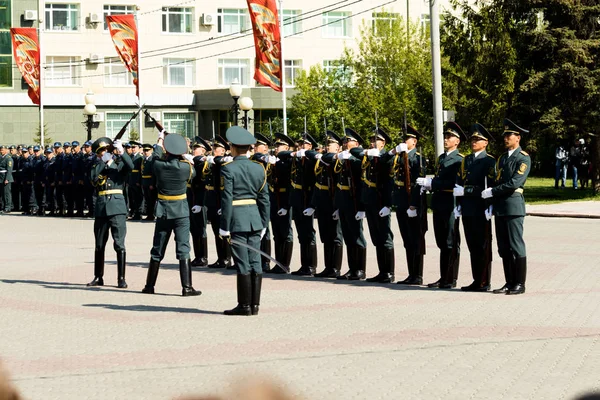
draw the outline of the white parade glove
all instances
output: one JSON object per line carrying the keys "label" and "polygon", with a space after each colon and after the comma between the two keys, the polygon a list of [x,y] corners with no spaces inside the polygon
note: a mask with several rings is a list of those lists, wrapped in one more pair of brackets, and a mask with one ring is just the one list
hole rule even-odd
{"label": "white parade glove", "polygon": [[461,210],[462,210],[460,205],[459,205],[455,207],[453,212],[454,212],[455,219],[456,218],[458,218],[462,216],[462,214]]}
{"label": "white parade glove", "polygon": [[413,210],[409,208],[406,212],[407,212],[408,217],[411,218],[417,217],[418,214],[416,209],[414,210]]}
{"label": "white parade glove", "polygon": [[199,162],[205,162],[207,160],[207,156],[199,156],[200,158],[199,157]]}
{"label": "white parade glove", "polygon": [[317,159],[321,159],[323,155],[324,154],[318,153],[315,155],[316,160]]}
{"label": "white parade glove", "polygon": [[158,139],[163,139],[164,141],[165,136],[165,132],[166,132],[163,128],[163,130],[159,132],[158,137]]}
{"label": "white parade glove", "polygon": [[280,216],[286,216],[288,212],[288,210],[284,208],[282,208],[278,210],[277,214]]}
{"label": "white parade glove", "polygon": [[268,161],[266,161],[270,164],[274,164],[273,165],[277,163],[279,160],[280,159],[275,156],[268,156]]}
{"label": "white parade glove", "polygon": [[339,220],[339,210],[335,210],[333,214],[332,215],[333,220]]}
{"label": "white parade glove", "polygon": [[305,156],[305,154],[306,150],[304,149],[300,149],[295,152],[295,157],[297,158],[301,158]]}
{"label": "white parade glove", "polygon": [[416,183],[416,184],[425,188],[428,190],[432,189],[431,188],[431,184],[432,180],[431,178],[417,178]]}
{"label": "white parade glove", "polygon": [[202,207],[199,205],[194,205],[191,210],[192,212],[192,213],[196,214],[201,212],[202,211]]}
{"label": "white parade glove", "polygon": [[261,240],[262,240],[266,233],[266,228],[263,228],[261,231],[260,236]]}
{"label": "white parade glove", "polygon": [[193,163],[193,156],[190,154],[183,154],[183,158],[188,161],[188,162]]}
{"label": "white parade glove", "polygon": [[379,215],[381,217],[385,217],[390,215],[391,211],[392,210],[388,207],[384,207],[380,210]]}
{"label": "white parade glove", "polygon": [[420,190],[420,195],[422,195],[427,192],[427,189],[425,187],[421,187]]}
{"label": "white parade glove", "polygon": [[340,160],[348,160],[351,156],[350,152],[346,150],[339,153],[338,152],[337,158]]}
{"label": "white parade glove", "polygon": [[222,215],[222,209],[220,209],[222,208],[218,209],[217,213],[219,214],[217,215]]}
{"label": "white parade glove", "polygon": [[231,156],[226,156],[222,158],[222,163],[225,163],[233,161],[233,157]]}
{"label": "white parade glove", "polygon": [[397,145],[395,149],[397,153],[407,152],[408,151],[406,143],[401,143]]}
{"label": "white parade glove", "polygon": [[102,157],[102,161],[106,163],[107,162],[113,159],[113,155],[107,151],[107,152],[104,153]]}
{"label": "white parade glove", "polygon": [[219,229],[219,235],[221,238],[225,238],[230,236],[230,232],[229,231],[225,231],[221,229]]}
{"label": "white parade glove", "polygon": [[119,154],[123,154],[124,153],[124,149],[122,144],[120,140],[115,140],[113,143],[113,147],[117,150]]}
{"label": "white parade glove", "polygon": [[458,197],[464,196],[464,187],[457,184],[455,184],[455,188],[453,190],[453,196]]}
{"label": "white parade glove", "polygon": [[485,214],[486,220],[490,221],[492,219],[493,213],[493,205],[491,205],[485,210]]}
{"label": "white parade glove", "polygon": [[369,150],[365,150],[364,153],[365,155],[373,157],[380,157],[381,153],[380,150],[376,149],[367,149]]}
{"label": "white parade glove", "polygon": [[214,156],[207,156],[206,159],[210,165],[213,165],[215,163],[214,160]]}
{"label": "white parade glove", "polygon": [[484,190],[483,190],[481,194],[481,197],[484,199],[491,198],[493,197],[492,188],[488,188]]}
{"label": "white parade glove", "polygon": [[365,218],[366,216],[365,212],[364,211],[360,211],[356,213],[355,218],[357,220],[361,220]]}
{"label": "white parade glove", "polygon": [[309,217],[313,215],[315,211],[315,209],[313,208],[308,208],[304,210],[303,213],[304,216],[309,216]]}

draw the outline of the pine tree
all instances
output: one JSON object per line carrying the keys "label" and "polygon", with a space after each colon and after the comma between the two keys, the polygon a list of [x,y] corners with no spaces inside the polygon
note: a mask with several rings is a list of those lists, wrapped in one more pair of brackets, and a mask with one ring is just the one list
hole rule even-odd
{"label": "pine tree", "polygon": [[[42,147],[46,147],[51,145],[53,142],[52,138],[50,136],[50,131],[49,131],[47,123],[45,123],[44,126],[44,142]],[[38,145],[42,144],[41,143],[41,131],[39,127],[38,127],[36,131],[36,133],[33,139],[33,142]]]}

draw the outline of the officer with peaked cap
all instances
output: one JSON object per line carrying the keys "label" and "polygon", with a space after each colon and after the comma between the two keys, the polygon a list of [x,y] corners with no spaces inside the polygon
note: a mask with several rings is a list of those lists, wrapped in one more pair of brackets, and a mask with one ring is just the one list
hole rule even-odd
{"label": "officer with peaked cap", "polygon": [[192,151],[193,163],[196,173],[188,189],[188,201],[190,209],[190,230],[195,258],[191,262],[191,266],[204,267],[208,267],[208,249],[206,228],[207,224],[207,215],[204,201],[205,197],[205,184],[202,172],[204,164],[203,158],[207,152],[212,150],[210,144],[201,137],[196,136],[192,144]]}
{"label": "officer with peaked cap", "polygon": [[269,220],[269,198],[266,172],[263,166],[258,163],[250,161],[246,156],[250,146],[256,143],[256,139],[246,130],[236,125],[227,130],[226,135],[227,139],[231,144],[231,153],[233,157],[233,161],[223,164],[221,170],[223,185],[221,201],[221,217],[219,235],[226,240],[232,239],[231,248],[237,270],[237,290],[238,304],[235,308],[225,311],[225,315],[258,315],[262,282],[262,269],[260,256],[257,252],[237,244],[242,243],[254,249],[259,249],[261,240],[265,233]]}
{"label": "officer with peaked cap", "polygon": [[408,278],[397,283],[404,284],[410,284],[422,275],[425,250],[425,234],[428,230],[427,217],[427,201],[426,196],[417,184],[417,180],[426,176],[426,166],[423,156],[417,150],[418,141],[422,139],[420,132],[411,125],[407,125],[404,141],[388,153],[391,158],[391,175],[393,182],[392,201],[396,208],[396,218],[402,238],[406,256],[408,273]]}
{"label": "officer with peaked cap", "polygon": [[[157,189],[156,220],[153,243],[146,284],[142,292],[149,294],[154,294],[160,264],[164,256],[171,233],[174,233],[176,246],[176,256],[179,261],[180,278],[182,287],[182,296],[197,296],[202,294],[192,287],[192,277],[189,240],[190,228],[189,210],[186,193],[187,189],[187,184],[191,182],[196,173],[192,163],[194,158],[188,154],[188,146],[184,137],[177,134],[165,134],[160,132],[156,152],[158,157],[153,163],[153,184]],[[163,158],[163,147],[166,154]]]}
{"label": "officer with peaked cap", "polygon": [[47,147],[44,152],[46,159],[45,157],[43,168],[43,185],[45,189],[45,208],[49,211],[48,215],[53,216],[55,212],[56,208],[55,187],[55,153],[53,148]]}
{"label": "officer with peaked cap", "polygon": [[85,172],[86,174],[84,153],[81,151],[81,147],[79,141],[72,141],[72,176],[73,174],[72,185],[74,208],[76,210],[75,217],[84,217],[85,191],[84,187],[85,183]]}
{"label": "officer with peaked cap", "polygon": [[34,179],[33,182],[33,187],[36,205],[37,207],[37,215],[41,216],[45,215],[45,206],[44,185],[43,187],[44,179],[44,162],[45,160],[42,149],[39,145],[33,147],[33,153],[32,159]]}
{"label": "officer with peaked cap", "polygon": [[13,176],[13,160],[7,147],[2,145],[0,148],[0,186],[2,198],[2,208],[0,209],[0,213],[10,213],[12,206],[12,202],[11,185],[14,181]]}
{"label": "officer with peaked cap", "polygon": [[498,294],[520,294],[525,293],[525,286],[527,270],[526,248],[523,238],[523,224],[526,213],[523,193],[525,183],[531,168],[531,158],[520,146],[521,136],[530,132],[505,118],[503,139],[507,151],[498,160],[498,174],[493,188],[486,188],[481,195],[483,199],[491,199],[495,218],[496,234],[499,254],[502,259],[506,282],[502,288],[493,291]]}
{"label": "officer with peaked cap", "polygon": [[25,146],[22,146],[22,155],[20,159],[21,179],[21,194],[20,192],[23,215],[31,215],[37,213],[37,206],[35,202],[35,197],[33,193],[33,182],[34,178],[33,161],[33,157],[30,155]]}
{"label": "officer with peaked cap", "polygon": [[[458,151],[458,147],[461,142],[466,140],[466,136],[460,126],[454,122],[447,122],[444,131],[444,147],[445,151],[438,159],[438,167],[434,178],[419,178],[417,183],[433,193],[431,204],[433,212],[434,232],[437,246],[440,250],[440,279],[427,286],[445,289],[456,287],[456,280],[458,275],[460,246],[460,233],[454,229],[459,227],[454,223],[457,217],[454,213],[455,205],[453,191],[464,156]],[[422,275],[418,280],[418,284],[422,284]]]}
{"label": "officer with peaked cap", "polygon": [[131,156],[134,167],[128,178],[129,217],[133,220],[141,220],[141,216],[143,209],[143,201],[144,199],[142,189],[142,180],[141,176],[142,164],[144,157],[142,154],[142,144],[137,141],[130,141],[131,151]]}
{"label": "officer with peaked cap", "polygon": [[[92,152],[97,156],[90,173],[90,179],[96,191],[94,231],[95,239],[94,278],[87,286],[104,286],[103,278],[104,272],[105,249],[109,233],[109,229],[112,236],[114,248],[117,254],[118,288],[128,288],[125,280],[126,260],[126,250],[125,246],[127,209],[123,192],[126,177],[134,166],[119,140],[113,141],[107,137],[103,137],[96,140],[92,145]],[[117,151],[113,155],[113,149]]]}
{"label": "officer with peaked cap", "polygon": [[84,164],[83,165],[84,175],[83,173],[84,186],[83,184],[84,192],[84,200],[85,204],[84,208],[87,208],[88,210],[86,217],[94,218],[95,190],[91,182],[90,171],[97,157],[92,151],[92,146],[93,142],[91,140],[85,142],[82,147],[83,159]]}
{"label": "officer with peaked cap", "polygon": [[487,144],[494,139],[483,125],[476,123],[470,128],[470,144],[472,152],[463,159],[453,192],[456,202],[455,216],[461,216],[467,245],[469,249],[473,281],[470,285],[461,287],[462,291],[470,291],[481,292],[490,290],[491,266],[491,212],[488,208],[492,202],[481,199],[481,192],[487,188],[492,186],[496,176],[496,159],[486,152]]}
{"label": "officer with peaked cap", "polygon": [[69,217],[73,217],[74,203],[73,169],[74,165],[74,161],[73,148],[70,142],[64,142],[63,146],[64,152],[62,173],[63,191],[65,200],[66,216]]}
{"label": "officer with peaked cap", "polygon": [[155,217],[154,212],[157,196],[156,188],[153,184],[153,163],[159,157],[154,153],[155,146],[146,142],[142,147],[143,151],[143,156],[140,168],[141,179],[141,183],[146,210],[146,221],[154,221]]}

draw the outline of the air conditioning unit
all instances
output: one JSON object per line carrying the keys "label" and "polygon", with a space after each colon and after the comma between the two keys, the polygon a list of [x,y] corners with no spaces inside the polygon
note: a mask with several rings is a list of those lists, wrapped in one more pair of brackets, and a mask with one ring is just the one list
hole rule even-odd
{"label": "air conditioning unit", "polygon": [[102,22],[102,15],[99,13],[90,13],[89,16],[89,22],[92,23],[98,23]]}
{"label": "air conditioning unit", "polygon": [[90,54],[89,59],[88,59],[90,64],[95,64],[102,63],[104,62],[104,58],[102,55],[98,54],[92,54],[94,53]]}
{"label": "air conditioning unit", "polygon": [[93,115],[93,122],[103,122],[105,118],[104,113],[100,112]]}
{"label": "air conditioning unit", "polygon": [[38,15],[37,10],[25,10],[24,15],[24,20],[29,21],[35,21],[38,19]]}
{"label": "air conditioning unit", "polygon": [[156,120],[159,121],[161,120],[161,112],[150,112],[150,116]]}
{"label": "air conditioning unit", "polygon": [[215,14],[203,14],[201,18],[201,24],[204,26],[211,26],[216,24],[217,20],[217,15]]}

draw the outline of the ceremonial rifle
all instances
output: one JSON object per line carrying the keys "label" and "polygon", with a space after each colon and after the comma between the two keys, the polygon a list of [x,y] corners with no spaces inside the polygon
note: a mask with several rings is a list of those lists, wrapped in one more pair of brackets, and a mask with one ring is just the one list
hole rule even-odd
{"label": "ceremonial rifle", "polygon": [[[124,126],[122,127],[113,140],[113,142],[122,138],[126,131],[128,126],[139,114],[142,109],[142,105],[136,112],[134,112],[130,118]],[[108,149],[111,153],[114,149],[113,145],[111,144]]]}
{"label": "ceremonial rifle", "polygon": [[164,130],[164,134],[167,135],[168,133],[160,123],[153,117],[151,115],[146,108],[145,110],[144,108],[144,112],[147,118],[148,118],[152,121],[159,132],[163,132]]}
{"label": "ceremonial rifle", "polygon": [[[421,220],[420,227],[420,244],[422,253],[420,254],[425,254],[426,250],[425,238],[425,234],[428,229],[427,209],[428,209],[427,197],[426,190],[424,193],[420,193],[420,210],[421,214],[420,216]],[[425,177],[426,177],[426,172],[423,157],[422,149],[420,146],[419,151],[420,154],[419,159],[419,169],[420,167],[419,175]]]}
{"label": "ceremonial rifle", "polygon": [[[484,255],[483,272],[481,284],[485,286],[490,284],[490,278],[488,275],[488,271],[491,271],[492,253],[492,234],[491,229],[492,221],[486,219],[484,231]],[[487,178],[486,174],[484,188],[487,189],[488,187]]]}

